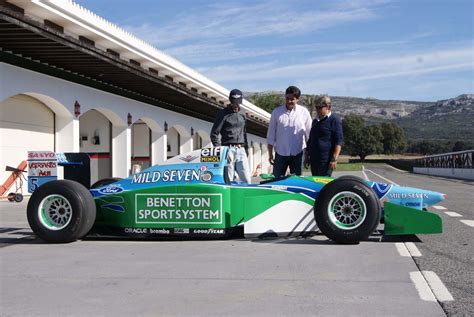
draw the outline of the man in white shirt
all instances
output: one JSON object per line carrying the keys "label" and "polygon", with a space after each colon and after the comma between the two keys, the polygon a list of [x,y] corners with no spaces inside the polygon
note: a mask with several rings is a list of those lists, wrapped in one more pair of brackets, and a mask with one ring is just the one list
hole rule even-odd
{"label": "man in white shirt", "polygon": [[[297,104],[299,100],[301,93],[300,89],[294,86],[291,86],[286,89],[285,96],[285,104],[276,108],[272,111],[269,127],[267,133],[267,140],[269,156],[269,161],[273,166],[273,173],[275,177],[279,177],[284,176],[288,167],[290,168],[290,174],[302,175],[302,169],[303,153],[310,133],[312,122],[311,116],[308,110],[304,107]],[[273,150],[275,150],[275,159],[273,156]]]}

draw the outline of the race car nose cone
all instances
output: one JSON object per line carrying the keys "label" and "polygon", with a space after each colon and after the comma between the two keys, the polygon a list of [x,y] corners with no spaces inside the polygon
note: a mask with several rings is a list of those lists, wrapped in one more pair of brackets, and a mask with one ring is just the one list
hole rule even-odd
{"label": "race car nose cone", "polygon": [[428,198],[424,200],[428,205],[432,205],[436,203],[438,203],[446,199],[447,195],[442,193],[430,191],[427,191]]}

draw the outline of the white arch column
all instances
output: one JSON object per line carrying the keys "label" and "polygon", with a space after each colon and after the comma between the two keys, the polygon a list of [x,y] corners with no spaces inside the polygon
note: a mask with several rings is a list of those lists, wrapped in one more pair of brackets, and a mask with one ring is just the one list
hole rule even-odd
{"label": "white arch column", "polygon": [[55,134],[56,142],[56,152],[80,152],[80,131],[79,118],[62,117],[58,116],[56,118],[56,136]]}
{"label": "white arch column", "polygon": [[199,135],[201,138],[202,144],[202,148],[206,148],[213,147],[210,137],[209,133],[205,130],[203,129],[199,129],[201,130],[198,130]]}
{"label": "white arch column", "polygon": [[252,147],[254,152],[253,159],[253,163],[254,169],[253,167],[252,173],[256,171],[256,169],[261,162],[261,154],[260,143],[258,142],[254,142],[253,147]]}
{"label": "white arch column", "polygon": [[183,154],[188,152],[192,152],[193,150],[193,139],[191,135],[180,134],[181,143],[180,146],[180,150],[179,154]]}
{"label": "white arch column", "polygon": [[167,159],[167,136],[166,132],[157,132],[153,130],[152,129],[151,151],[151,155],[152,159],[151,163],[152,165],[164,163]]}
{"label": "white arch column", "polygon": [[131,127],[127,126],[119,126],[113,125],[112,130],[112,176],[124,178],[129,176],[131,168]]}
{"label": "white arch column", "polygon": [[249,165],[251,176],[253,176],[254,170],[254,165],[253,163],[254,159],[254,155],[253,146],[249,146],[248,149],[248,157]]}
{"label": "white arch column", "polygon": [[263,144],[262,145],[262,173],[267,173],[269,170],[270,165],[268,159],[269,157],[268,153],[267,144],[265,143]]}

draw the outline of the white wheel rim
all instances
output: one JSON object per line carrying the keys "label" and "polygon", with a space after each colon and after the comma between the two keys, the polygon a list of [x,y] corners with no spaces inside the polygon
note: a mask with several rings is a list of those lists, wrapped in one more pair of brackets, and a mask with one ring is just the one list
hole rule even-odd
{"label": "white wheel rim", "polygon": [[45,197],[41,202],[38,208],[38,217],[42,225],[50,230],[60,230],[66,227],[70,223],[72,216],[72,208],[70,203],[63,195],[53,194]]}
{"label": "white wheel rim", "polygon": [[353,230],[360,226],[364,221],[367,215],[367,210],[366,205],[362,197],[355,193],[349,191],[345,191],[337,194],[332,198],[328,205],[328,209],[327,211],[331,222],[340,229],[345,230]]}

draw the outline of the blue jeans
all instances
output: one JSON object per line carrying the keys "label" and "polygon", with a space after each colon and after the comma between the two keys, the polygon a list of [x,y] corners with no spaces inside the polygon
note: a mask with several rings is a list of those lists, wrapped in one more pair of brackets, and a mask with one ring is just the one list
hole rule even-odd
{"label": "blue jeans", "polygon": [[298,154],[294,156],[282,156],[275,152],[275,157],[273,169],[273,176],[278,177],[284,176],[288,167],[290,168],[290,174],[302,175],[302,161],[303,151]]}
{"label": "blue jeans", "polygon": [[241,183],[251,183],[250,169],[248,160],[245,149],[244,147],[237,147],[229,146],[228,157],[227,174],[230,181],[234,181],[234,174],[237,173]]}
{"label": "blue jeans", "polygon": [[332,173],[333,170],[329,168],[329,161],[320,161],[316,162],[311,162],[311,170],[312,176],[327,176],[331,177]]}

